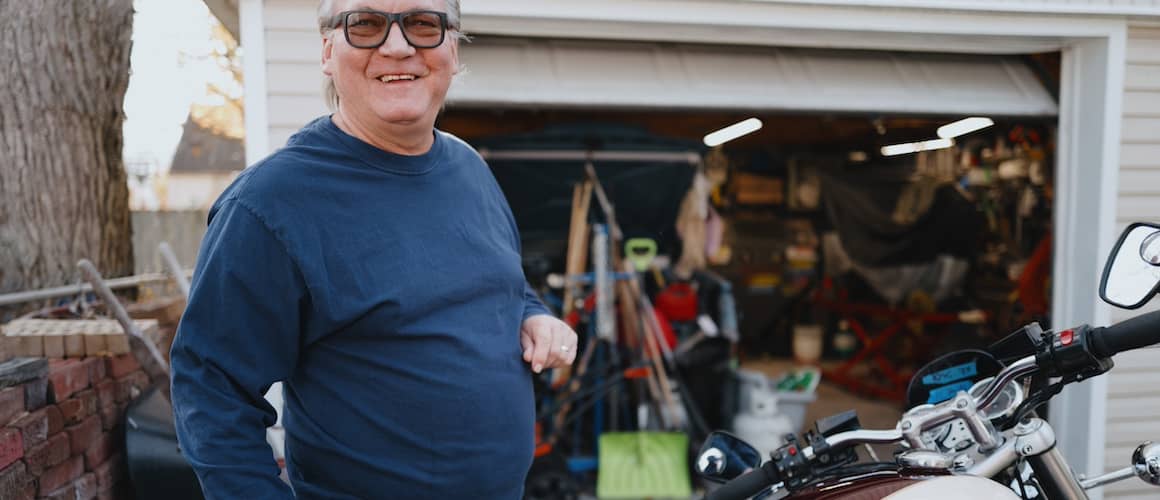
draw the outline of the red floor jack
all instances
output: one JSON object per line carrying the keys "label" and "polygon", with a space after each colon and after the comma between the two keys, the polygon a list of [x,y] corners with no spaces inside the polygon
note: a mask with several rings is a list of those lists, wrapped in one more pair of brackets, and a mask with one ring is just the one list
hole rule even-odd
{"label": "red floor jack", "polygon": [[[835,299],[827,298],[819,291],[813,299],[816,305],[841,315],[858,339],[860,348],[853,356],[835,368],[822,370],[823,379],[836,383],[853,392],[898,402],[905,401],[907,387],[912,373],[884,355],[882,351],[898,334],[913,336],[917,335],[907,326],[916,322],[926,325],[947,325],[959,323],[977,324],[986,321],[986,313],[977,310],[958,313],[917,313],[904,309],[882,305],[851,302],[846,300],[844,292]],[[882,379],[852,375],[851,370],[863,362],[871,360],[883,375]],[[872,319],[888,320],[888,325],[876,332],[869,332],[862,321]],[[821,290],[832,290],[832,284],[827,281]]]}

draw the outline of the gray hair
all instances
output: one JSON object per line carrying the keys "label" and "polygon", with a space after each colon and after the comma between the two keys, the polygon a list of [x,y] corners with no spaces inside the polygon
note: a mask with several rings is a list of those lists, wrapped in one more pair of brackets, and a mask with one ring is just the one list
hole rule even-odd
{"label": "gray hair", "polygon": [[[460,23],[461,12],[460,7],[460,0],[446,0],[449,32],[454,39],[468,41],[468,37],[462,30]],[[334,0],[320,0],[318,8],[318,23],[321,36],[331,36],[336,28],[330,24],[334,13]],[[324,75],[323,90],[323,97],[330,111],[337,111],[339,104],[339,97],[333,80],[329,75]]]}

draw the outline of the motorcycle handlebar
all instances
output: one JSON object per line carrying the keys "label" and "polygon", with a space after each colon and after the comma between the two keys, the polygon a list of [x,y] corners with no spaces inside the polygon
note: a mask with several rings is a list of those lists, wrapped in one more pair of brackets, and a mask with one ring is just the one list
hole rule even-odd
{"label": "motorcycle handlebar", "polygon": [[1111,326],[1093,329],[1090,335],[1092,353],[1101,358],[1106,358],[1122,352],[1149,346],[1160,343],[1160,311],[1154,311],[1127,320]]}
{"label": "motorcycle handlebar", "polygon": [[706,500],[742,500],[752,497],[767,487],[780,482],[779,475],[775,469],[773,462],[768,462],[760,467],[738,477],[723,485],[706,496]]}

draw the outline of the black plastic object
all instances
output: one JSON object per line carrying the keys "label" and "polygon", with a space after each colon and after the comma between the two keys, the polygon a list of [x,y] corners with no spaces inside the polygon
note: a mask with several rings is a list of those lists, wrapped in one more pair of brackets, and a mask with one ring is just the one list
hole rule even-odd
{"label": "black plastic object", "polygon": [[856,410],[848,410],[848,411],[822,418],[815,422],[815,429],[817,433],[825,437],[829,437],[839,433],[862,429]]}
{"label": "black plastic object", "polygon": [[1009,364],[1015,361],[1037,353],[1044,342],[1044,331],[1038,323],[1034,322],[1024,326],[1017,331],[990,345],[986,350],[1003,363]]}
{"label": "black plastic object", "polygon": [[741,500],[752,497],[764,489],[780,481],[772,461],[723,485],[719,488],[712,491],[706,496],[706,500]]}
{"label": "black plastic object", "polygon": [[1090,332],[1092,351],[1097,357],[1111,357],[1118,353],[1149,346],[1160,342],[1160,311],[1153,311],[1127,320],[1108,327],[1096,328]]}
{"label": "black plastic object", "polygon": [[[1150,301],[1156,294],[1160,293],[1160,281],[1132,291],[1142,292],[1129,303],[1125,297],[1110,298],[1108,292],[1110,286],[1120,290],[1122,283],[1111,284],[1113,270],[1118,264],[1123,266],[1125,261],[1134,263],[1137,256],[1142,262],[1137,264],[1142,266],[1139,271],[1144,270],[1149,263],[1153,266],[1160,266],[1160,224],[1137,222],[1130,225],[1122,232],[1105,263],[1099,287],[1099,295],[1102,300],[1116,307],[1127,309],[1138,309]],[[1151,282],[1155,277],[1155,273],[1141,276]],[[1127,249],[1123,247],[1130,238],[1132,242]],[[1140,236],[1140,227],[1147,236]],[[1136,238],[1140,239],[1137,247]]]}
{"label": "black plastic object", "polygon": [[807,433],[804,441],[814,449],[814,474],[820,476],[827,475],[859,460],[855,448],[835,449],[831,448],[826,439],[839,433],[857,430],[862,428],[855,410],[851,410],[821,419],[816,421],[814,430]]}
{"label": "black plastic object", "polygon": [[525,482],[525,488],[523,500],[576,500],[579,496],[580,486],[569,470],[566,459],[557,450],[534,460]]}
{"label": "black plastic object", "polygon": [[934,404],[953,398],[958,391],[967,391],[974,383],[997,374],[1002,370],[1003,366],[993,355],[981,350],[961,350],[944,355],[927,364],[917,371],[910,381],[907,392],[908,409],[923,404]]}
{"label": "black plastic object", "polygon": [[704,339],[695,344],[691,349],[675,354],[675,362],[691,397],[709,429],[719,429],[728,427],[736,411],[731,405],[735,399],[731,385],[734,374],[730,363],[731,343],[722,337]]}
{"label": "black plastic object", "polygon": [[733,480],[744,474],[749,470],[758,468],[762,461],[760,452],[744,440],[724,431],[714,431],[708,437],[700,449],[698,456],[698,470],[705,479],[712,482],[721,483]]}
{"label": "black plastic object", "polygon": [[172,405],[164,394],[154,388],[144,393],[128,407],[125,418],[125,447],[129,476],[136,498],[140,500],[204,500],[199,482],[194,471],[180,451],[175,429]]}

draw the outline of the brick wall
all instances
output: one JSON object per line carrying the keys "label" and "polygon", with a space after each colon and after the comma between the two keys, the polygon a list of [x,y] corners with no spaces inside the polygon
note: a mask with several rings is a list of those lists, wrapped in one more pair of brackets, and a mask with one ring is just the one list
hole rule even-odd
{"label": "brick wall", "polygon": [[77,500],[130,498],[130,492],[124,458],[124,438],[123,417],[128,404],[150,386],[150,379],[130,354],[112,357],[94,357],[75,359],[17,358],[0,364],[0,500],[61,499]]}

